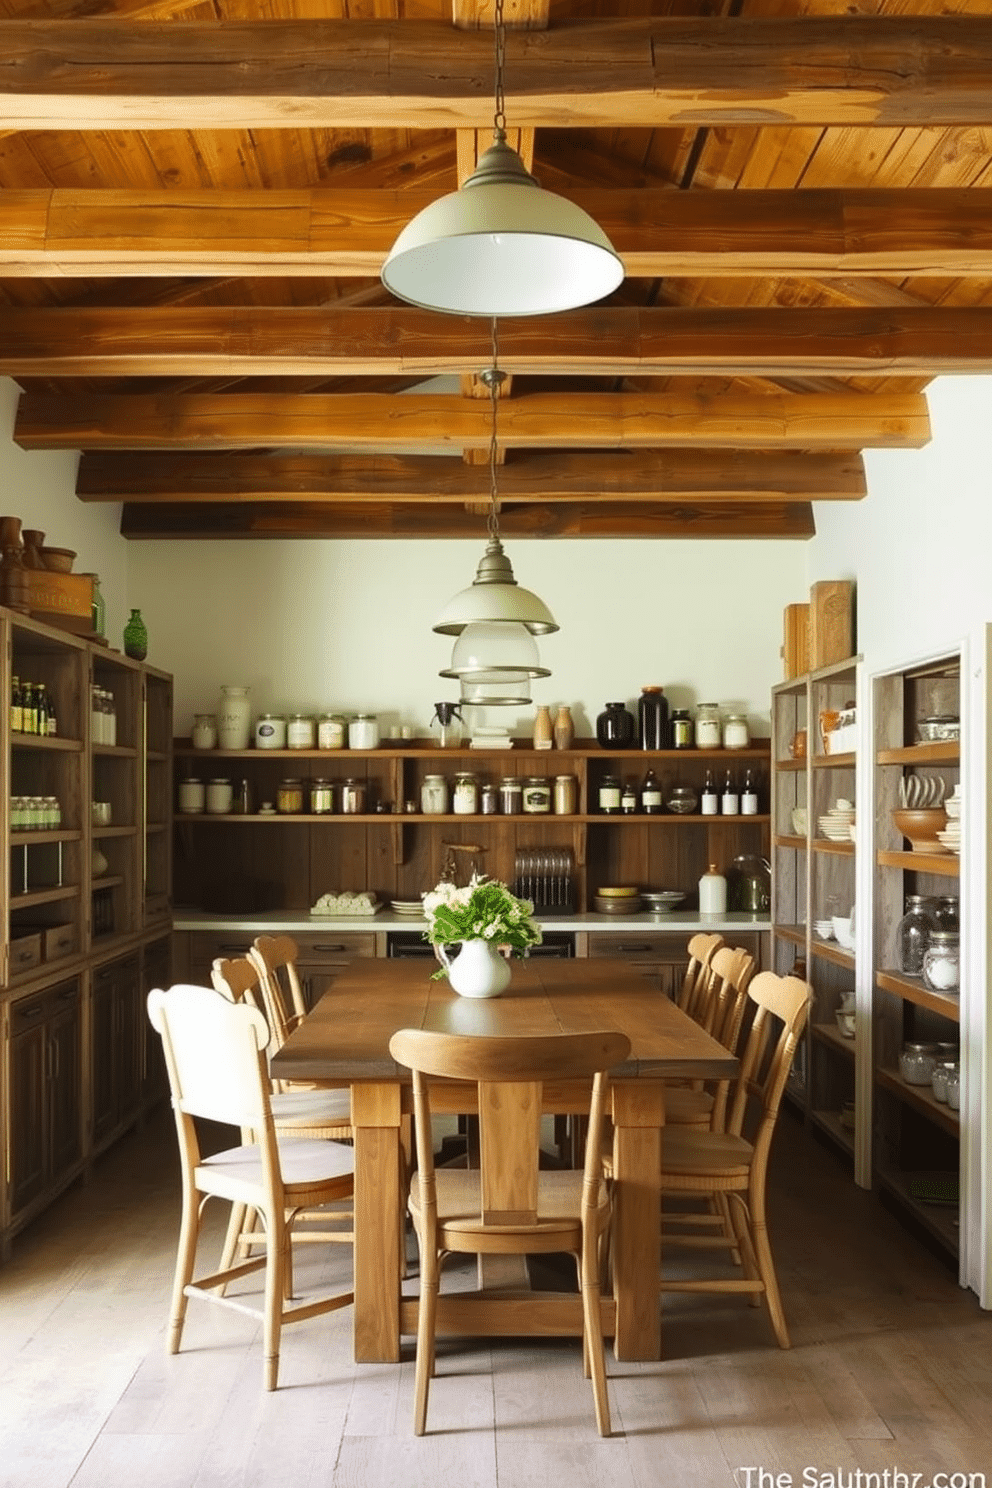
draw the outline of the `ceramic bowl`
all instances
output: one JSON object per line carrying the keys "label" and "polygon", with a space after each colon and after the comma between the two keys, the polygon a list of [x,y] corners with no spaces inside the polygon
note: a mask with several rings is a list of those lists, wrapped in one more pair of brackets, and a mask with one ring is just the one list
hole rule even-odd
{"label": "ceramic bowl", "polygon": [[684,901],[686,895],[678,891],[644,891],[641,897],[647,909],[654,913],[662,913],[669,912]]}
{"label": "ceramic bowl", "polygon": [[850,917],[833,916],[832,921],[832,926],[835,938],[840,946],[845,949],[854,949],[854,937]]}
{"label": "ceramic bowl", "polygon": [[603,897],[597,894],[594,898],[594,908],[597,913],[619,915],[617,914],[628,915],[635,914],[641,911],[643,903],[641,896],[638,894],[633,896],[613,897]]}
{"label": "ceramic bowl", "polygon": [[936,840],[938,831],[944,829],[946,822],[946,814],[942,806],[938,808],[906,809],[897,809],[892,811],[892,819],[898,830],[909,840],[914,851],[921,852],[940,852],[944,850],[941,844]]}
{"label": "ceramic bowl", "polygon": [[75,551],[66,549],[50,547],[42,547],[41,554],[47,570],[62,573],[71,573],[74,561],[77,555]]}

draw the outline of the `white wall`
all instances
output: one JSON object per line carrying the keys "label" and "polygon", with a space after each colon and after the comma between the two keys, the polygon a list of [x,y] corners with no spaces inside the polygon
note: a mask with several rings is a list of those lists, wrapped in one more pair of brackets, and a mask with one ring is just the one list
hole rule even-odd
{"label": "white wall", "polygon": [[[378,712],[383,725],[403,720],[425,730],[437,699],[457,697],[457,685],[436,675],[450,661],[451,639],[432,634],[432,621],[451,595],[471,582],[486,541],[481,519],[479,541],[412,541],[148,542],[129,545],[130,603],[141,607],[150,635],[149,660],[176,674],[176,732],[188,731],[194,711],[214,711],[222,683],[250,685],[254,711],[358,710]],[[538,592],[555,614],[561,632],[540,641],[541,659],[554,675],[533,685],[534,702],[571,704],[579,733],[592,732],[595,716],[607,700],[636,698],[643,684],[661,684],[675,707],[710,700],[746,708],[756,732],[767,732],[770,685],[781,677],[782,608],[805,595],[805,544],[793,542],[530,541],[506,544],[518,582]],[[532,713],[521,711],[518,731],[529,729]]]}
{"label": "white wall", "polygon": [[21,518],[22,528],[42,530],[49,545],[75,550],[74,572],[97,572],[107,608],[107,628],[112,644],[120,645],[121,632],[126,619],[128,547],[119,534],[120,504],[83,504],[74,496],[78,457],[76,452],[24,451],[13,443],[13,431],[20,389],[10,378],[0,378],[0,485],[4,513]]}

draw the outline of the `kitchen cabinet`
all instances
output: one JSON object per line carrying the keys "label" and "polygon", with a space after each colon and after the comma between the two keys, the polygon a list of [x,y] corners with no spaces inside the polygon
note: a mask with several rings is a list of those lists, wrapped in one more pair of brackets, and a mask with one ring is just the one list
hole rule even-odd
{"label": "kitchen cabinet", "polygon": [[[676,1000],[681,988],[687,962],[687,935],[648,929],[642,933],[631,931],[621,935],[591,931],[580,937],[583,943],[577,947],[577,952],[592,957],[620,958],[635,966],[666,996]],[[729,942],[748,951],[753,955],[756,967],[761,967],[761,933],[756,931],[736,930],[727,937]]]}
{"label": "kitchen cabinet", "polygon": [[[249,750],[238,752],[194,750],[189,740],[176,740],[173,748],[177,777],[246,779],[256,810],[250,814],[177,814],[173,860],[174,902],[222,914],[307,909],[324,893],[368,888],[384,899],[411,899],[433,886],[452,863],[461,882],[472,868],[514,884],[521,856],[567,861],[567,903],[540,904],[542,912],[585,912],[601,884],[624,883],[685,892],[687,907],[696,903],[698,880],[711,862],[727,870],[741,854],[768,854],[768,743],[761,739],[739,750],[611,751],[585,740],[568,750],[537,751],[521,740],[511,750],[436,749],[420,742],[365,751]],[[577,810],[572,814],[424,814],[419,808],[425,775],[441,773],[451,781],[461,771],[497,785],[502,776],[575,776]],[[729,768],[740,786],[745,768],[753,770],[759,791],[759,814],[733,817],[672,814],[607,814],[599,809],[599,784],[607,773],[640,783],[649,768],[660,778],[664,797],[676,782],[701,790],[706,769],[713,770],[721,784]],[[279,782],[289,776],[302,782],[305,801],[314,779],[330,779],[338,801],[343,780],[358,779],[366,790],[362,814],[257,813],[258,804],[277,801]]]}
{"label": "kitchen cabinet", "polygon": [[[291,932],[299,952],[297,967],[307,1007],[313,1006],[343,967],[355,956],[370,957],[385,953],[385,947],[378,942],[385,939],[373,932],[360,930],[341,932],[336,926],[331,932]],[[209,987],[212,962],[218,958],[235,959],[246,955],[256,935],[262,933],[282,933],[276,929],[265,930],[252,928],[243,930],[203,931],[179,931],[173,936],[176,979]]]}
{"label": "kitchen cabinet", "polygon": [[49,1201],[81,1169],[83,1153],[82,1092],[82,1005],[80,980],[76,977],[45,991],[13,1000],[9,1010],[7,1082],[9,1092],[7,1169],[8,1183],[5,1199],[5,1225]]}
{"label": "kitchen cabinet", "polygon": [[142,990],[138,955],[131,955],[95,967],[92,974],[90,1000],[90,1024],[92,1089],[91,1102],[92,1142],[95,1150],[103,1149],[135,1120],[141,1108],[144,1092],[144,1055],[146,1014],[141,995]]}

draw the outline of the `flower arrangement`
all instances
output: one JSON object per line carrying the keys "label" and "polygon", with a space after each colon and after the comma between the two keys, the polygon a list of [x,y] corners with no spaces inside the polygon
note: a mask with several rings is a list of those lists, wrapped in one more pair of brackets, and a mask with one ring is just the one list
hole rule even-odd
{"label": "flower arrangement", "polygon": [[[541,943],[541,930],[533,918],[533,902],[514,897],[504,882],[474,873],[467,887],[459,888],[448,882],[441,882],[431,891],[423,895],[423,904],[428,923],[424,938],[434,945],[446,945],[466,940],[479,939],[492,941],[501,947],[509,947],[514,955],[523,956],[530,947]],[[435,976],[445,975],[447,969],[443,968]]]}

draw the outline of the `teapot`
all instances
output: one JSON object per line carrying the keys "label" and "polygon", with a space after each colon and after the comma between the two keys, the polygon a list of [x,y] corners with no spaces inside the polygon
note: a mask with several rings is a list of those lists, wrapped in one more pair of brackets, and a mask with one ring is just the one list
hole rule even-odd
{"label": "teapot", "polygon": [[771,902],[770,863],[767,859],[756,855],[741,855],[734,859],[728,874],[728,908],[747,913],[760,913],[769,911]]}

